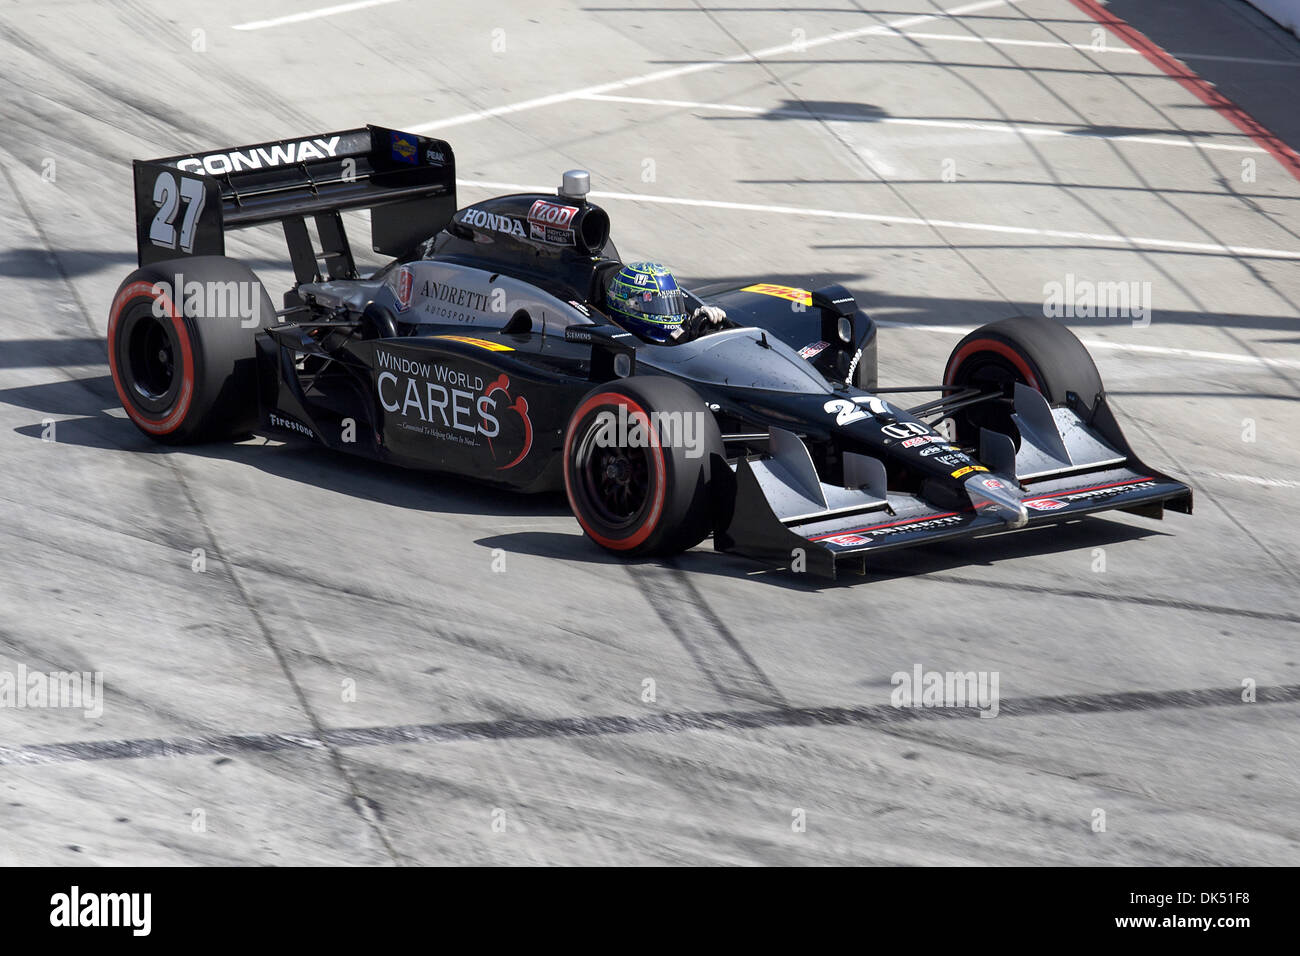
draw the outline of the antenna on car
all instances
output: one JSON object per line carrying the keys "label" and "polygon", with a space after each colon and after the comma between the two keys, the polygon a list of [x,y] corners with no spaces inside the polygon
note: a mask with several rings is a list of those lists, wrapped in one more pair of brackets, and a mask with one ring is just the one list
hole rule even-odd
{"label": "antenna on car", "polygon": [[563,172],[562,183],[558,191],[558,195],[563,198],[571,199],[583,202],[590,191],[590,173],[585,170],[576,169]]}

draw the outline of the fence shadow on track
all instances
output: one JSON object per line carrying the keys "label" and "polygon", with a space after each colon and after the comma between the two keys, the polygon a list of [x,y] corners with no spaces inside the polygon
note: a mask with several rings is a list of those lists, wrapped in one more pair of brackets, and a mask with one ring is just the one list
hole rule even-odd
{"label": "fence shadow on track", "polygon": [[[137,253],[130,250],[109,251],[86,249],[58,248],[57,253],[58,265],[71,280],[107,271],[122,277],[137,267]],[[50,253],[43,247],[28,246],[0,250],[0,278],[49,280],[55,272],[50,261]],[[289,269],[288,259],[241,257],[241,261],[253,269]],[[103,311],[106,318],[109,303],[103,302]],[[179,264],[183,271],[183,259]]]}
{"label": "fence shadow on track", "polygon": [[[860,307],[882,321],[951,327],[955,330],[965,330],[1017,314],[1043,314],[1044,299],[1006,302],[992,299],[937,298],[926,294],[910,294],[872,286],[862,274],[830,272],[818,274],[770,274],[693,279],[686,274],[678,277],[691,290],[707,299],[711,292],[761,281],[812,289],[832,283],[842,284],[853,293]],[[1205,312],[1160,308],[1160,277],[1151,268],[1138,266],[1117,277],[1127,282],[1151,280],[1156,288],[1148,329],[1136,328],[1131,342],[1144,344],[1141,334],[1167,327],[1219,328],[1240,330],[1255,329],[1300,334],[1300,321],[1294,313],[1265,314]],[[1075,317],[1059,320],[1079,334],[1095,328],[1133,328],[1133,318],[1123,315]],[[1079,280],[1110,281],[1117,276],[1072,267],[1058,258],[1056,266],[1042,268],[1042,281],[1064,283],[1067,273],[1074,273]],[[914,249],[947,250],[941,243],[898,245],[883,241],[879,245],[854,243],[814,246],[823,249],[903,250]],[[883,373],[888,376],[893,329],[885,327],[880,330],[880,360]],[[959,247],[1015,250],[1029,247],[1010,244]],[[1044,246],[1058,253],[1075,251],[1081,247]],[[943,346],[944,351],[957,343],[957,335]],[[1296,339],[1277,339],[1288,344]],[[864,259],[877,253],[865,252]]]}
{"label": "fence shadow on track", "polygon": [[[101,366],[107,361],[105,341],[98,337],[67,336],[52,338],[26,339],[5,339],[0,348],[0,369],[35,368],[58,368],[78,366]],[[113,391],[110,383],[109,392]]]}

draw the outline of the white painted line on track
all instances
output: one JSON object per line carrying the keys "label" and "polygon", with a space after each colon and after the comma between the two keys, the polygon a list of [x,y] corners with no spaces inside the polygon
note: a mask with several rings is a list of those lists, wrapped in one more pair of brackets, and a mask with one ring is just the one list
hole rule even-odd
{"label": "white painted line on track", "polygon": [[[1284,250],[1113,234],[1039,228],[879,214],[850,211],[754,203],[747,203],[645,194],[594,191],[589,194],[594,199],[607,199],[785,215],[839,219],[1040,237],[1079,241],[1099,242],[1157,250],[1191,251],[1221,255],[1300,260],[1300,250]],[[523,192],[553,192],[554,187],[523,184],[460,179],[457,184],[465,187]]]}
{"label": "white painted line on track", "polygon": [[1220,362],[1247,365],[1256,365],[1281,369],[1300,370],[1300,360],[1287,359],[1160,346],[1153,346],[1092,339],[1085,339],[1082,343],[1090,349],[1100,349],[1120,351],[1135,354],[1145,354],[1178,357],[1196,360]]}
{"label": "white painted line on track", "polygon": [[[1097,339],[1079,339],[1089,350],[1107,350],[1208,361],[1294,370],[1300,370],[1300,359],[1284,359],[1238,354],[1128,343]],[[905,330],[954,335],[964,335],[974,329],[954,326],[921,324],[881,319],[875,319],[876,325]]]}
{"label": "white painted line on track", "polygon": [[233,29],[243,31],[251,31],[317,19],[397,2],[401,0],[355,0],[357,1],[302,12],[259,21],[255,21],[234,25]]}
{"label": "white painted line on track", "polygon": [[1267,487],[1288,488],[1300,488],[1300,481],[1293,480],[1269,478],[1235,473],[1209,472],[1203,472],[1203,476],[1234,482],[1248,483]]}
{"label": "white painted line on track", "polygon": [[1055,137],[1067,140],[1094,139],[1127,143],[1253,153],[1268,152],[1258,146],[1203,142],[1191,137],[1184,139],[1168,139],[1156,137],[1102,134],[1024,125],[884,116],[878,117],[844,113],[831,113],[793,108],[774,108],[692,101],[596,94],[579,97],[589,101],[624,103],[682,109],[702,109],[806,120],[851,121],[867,125],[873,124],[911,126],[1042,137]]}
{"label": "white painted line on track", "polygon": [[405,127],[407,132],[424,133],[495,117],[558,104],[591,95],[605,93],[701,72],[738,63],[751,62],[787,53],[802,52],[825,45],[868,36],[885,34],[918,24],[966,14],[1020,2],[1020,0],[981,0],[981,1],[939,12],[908,17],[888,23],[833,33],[718,59],[682,65],[635,76],[463,114],[432,122]]}

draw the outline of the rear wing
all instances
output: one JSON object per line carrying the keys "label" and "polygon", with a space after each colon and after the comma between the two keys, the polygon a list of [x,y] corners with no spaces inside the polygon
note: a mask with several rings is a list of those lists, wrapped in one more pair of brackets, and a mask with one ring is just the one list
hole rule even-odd
{"label": "rear wing", "polygon": [[[275,222],[282,222],[297,282],[357,276],[340,213],[350,209],[371,209],[372,249],[384,255],[401,256],[441,229],[456,209],[455,162],[451,146],[443,141],[375,126],[272,142],[133,162],[139,265],[188,256],[225,254],[225,230]],[[306,217],[313,217],[322,249],[316,251],[307,228]]]}

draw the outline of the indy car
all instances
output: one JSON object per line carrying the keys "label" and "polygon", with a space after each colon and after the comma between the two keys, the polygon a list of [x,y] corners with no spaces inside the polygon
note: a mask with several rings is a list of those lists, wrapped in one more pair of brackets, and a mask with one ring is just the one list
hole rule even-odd
{"label": "indy car", "polygon": [[[406,467],[468,477],[524,493],[563,489],[582,531],[597,545],[622,556],[671,555],[712,539],[714,548],[822,576],[863,569],[871,555],[900,547],[1053,523],[1109,508],[1159,519],[1166,508],[1191,513],[1191,488],[1139,460],[1120,429],[1089,353],[1067,328],[1042,316],[1016,316],[978,328],[960,340],[932,384],[877,384],[877,325],[842,285],[807,289],[759,277],[742,285],[683,292],[715,319],[666,342],[649,341],[616,323],[606,307],[610,283],[622,267],[605,210],[588,200],[590,175],[567,171],[556,194],[506,195],[458,207],[453,147],[441,140],[371,125],[349,131],[134,162],[138,263],[111,301],[107,335],[112,380],[129,419],[151,439],[172,444],[227,440],[259,430]],[[226,230],[279,223],[295,278],[277,308],[249,266],[224,254]],[[360,273],[343,226],[345,211],[367,211],[373,251],[392,261],[367,276]]]}

